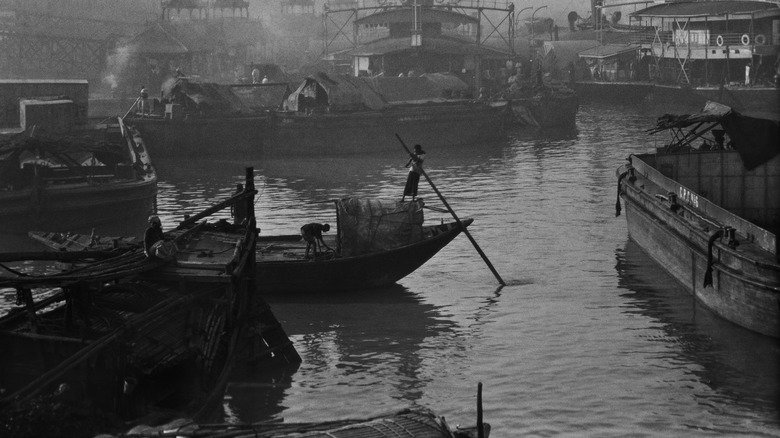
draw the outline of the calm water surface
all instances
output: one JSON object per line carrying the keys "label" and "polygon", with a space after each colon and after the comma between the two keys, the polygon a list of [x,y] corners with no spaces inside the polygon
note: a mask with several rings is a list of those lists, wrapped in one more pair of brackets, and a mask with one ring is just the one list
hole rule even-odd
{"label": "calm water surface", "polygon": [[[304,360],[300,367],[268,374],[237,373],[227,391],[224,406],[226,421],[314,421],[367,416],[412,406],[425,406],[446,417],[450,424],[472,424],[476,417],[476,387],[482,381],[485,420],[493,426],[492,436],[780,436],[780,349],[778,342],[740,329],[719,319],[697,304],[629,239],[624,217],[615,217],[616,169],[630,153],[649,151],[657,139],[644,134],[661,112],[629,107],[614,109],[584,106],[579,114],[577,131],[543,135],[512,132],[509,141],[454,150],[427,149],[426,170],[461,218],[474,217],[470,232],[508,285],[502,288],[466,238],[461,236],[424,266],[392,288],[324,296],[266,296]],[[164,224],[170,224],[216,200],[224,199],[243,178],[244,166],[255,166],[259,196],[255,208],[262,233],[296,233],[301,224],[313,221],[336,223],[330,199],[351,195],[399,198],[406,175],[404,151],[366,157],[308,158],[281,160],[257,158],[157,161],[161,179],[158,207]],[[421,181],[421,197],[432,206],[441,206],[432,190]],[[426,221],[448,220],[446,213],[426,211]]]}

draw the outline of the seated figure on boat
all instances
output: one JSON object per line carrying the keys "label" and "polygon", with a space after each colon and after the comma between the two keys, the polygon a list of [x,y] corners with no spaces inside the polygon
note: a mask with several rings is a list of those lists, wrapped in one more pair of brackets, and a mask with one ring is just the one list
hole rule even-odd
{"label": "seated figure on boat", "polygon": [[161,224],[161,221],[159,217],[155,215],[148,217],[149,226],[145,232],[144,237],[144,246],[145,254],[149,257],[153,256],[151,250],[153,245],[158,242],[164,240],[164,237]]}
{"label": "seated figure on boat", "polygon": [[144,237],[144,252],[147,258],[157,258],[163,260],[171,260],[175,256],[176,250],[175,243],[167,240],[164,235],[162,230],[161,221],[158,216],[154,215],[149,217],[149,226],[145,232]]}

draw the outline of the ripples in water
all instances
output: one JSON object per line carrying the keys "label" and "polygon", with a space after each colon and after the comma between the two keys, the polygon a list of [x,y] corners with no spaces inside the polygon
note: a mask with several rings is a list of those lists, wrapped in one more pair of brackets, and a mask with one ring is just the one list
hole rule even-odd
{"label": "ripples in water", "polygon": [[[299,367],[275,372],[237,374],[225,395],[225,419],[232,421],[311,421],[370,415],[415,404],[432,408],[452,422],[473,423],[477,382],[484,383],[485,419],[493,425],[494,436],[649,436],[780,435],[779,343],[721,321],[699,305],[628,239],[624,217],[615,217],[616,169],[630,153],[650,151],[661,139],[643,134],[661,113],[637,109],[582,106],[576,131],[546,134],[517,130],[506,142],[442,150],[427,149],[426,170],[461,218],[476,218],[469,230],[508,285],[501,288],[467,239],[458,238],[424,266],[392,288],[324,296],[266,296],[305,361]],[[248,166],[254,166],[258,196],[255,208],[263,234],[290,234],[309,221],[336,222],[330,200],[351,195],[399,198],[406,176],[404,152],[355,157],[275,159],[248,157],[215,160],[157,161],[161,179],[158,206],[164,224],[171,224],[230,194]],[[430,206],[440,206],[433,193],[423,182],[420,194]],[[427,221],[447,220],[448,214],[426,210]]]}

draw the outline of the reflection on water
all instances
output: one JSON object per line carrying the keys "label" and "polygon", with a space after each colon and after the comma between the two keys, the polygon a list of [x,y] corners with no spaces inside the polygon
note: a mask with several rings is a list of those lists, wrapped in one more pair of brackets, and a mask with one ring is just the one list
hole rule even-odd
{"label": "reflection on water", "polygon": [[[329,295],[266,295],[267,300],[294,343],[303,360],[297,372],[309,376],[295,392],[286,396],[284,402],[286,416],[317,415],[319,400],[323,391],[327,391],[327,397],[337,400],[356,391],[371,394],[371,403],[395,405],[400,408],[418,403],[429,378],[422,373],[426,361],[434,359],[438,353],[426,345],[426,339],[454,336],[455,324],[435,306],[423,302],[406,288],[397,286],[370,291],[361,291]],[[229,388],[229,412],[242,412],[241,421],[260,421],[268,418],[267,407],[256,405],[255,391],[247,390],[251,385],[236,384]],[[343,404],[343,415],[349,415],[352,408],[349,404]],[[274,382],[274,387],[290,387],[290,382]]]}
{"label": "reflection on water", "polygon": [[[470,232],[507,284],[501,288],[467,239],[460,237],[394,288],[324,296],[272,296],[266,297],[305,361],[299,367],[271,373],[242,370],[227,389],[224,418],[229,421],[314,421],[345,417],[361,417],[418,404],[434,409],[452,422],[474,422],[476,384],[484,383],[485,420],[492,424],[495,436],[698,436],[717,435],[778,436],[780,419],[777,343],[725,323],[699,306],[629,241],[624,217],[615,218],[616,170],[630,153],[646,152],[665,139],[645,136],[645,132],[665,110],[644,112],[644,108],[582,106],[576,131],[543,133],[519,129],[510,133],[507,141],[454,148],[426,149],[426,171],[461,218],[474,217]],[[336,220],[331,199],[352,195],[399,198],[407,175],[405,151],[360,156],[275,158],[242,157],[157,159],[160,182],[158,205],[165,228],[231,194],[237,183],[243,183],[245,166],[253,166],[258,194],[255,209],[263,234],[294,234],[304,222]],[[431,188],[421,183],[421,196],[429,206],[439,206]],[[449,214],[426,209],[426,220],[437,222]]]}
{"label": "reflection on water", "polygon": [[[623,295],[631,305],[624,312],[645,315],[660,323],[664,336],[652,340],[676,346],[670,353],[678,356],[676,360],[700,364],[700,368],[691,371],[700,381],[716,391],[717,396],[737,400],[739,404],[764,413],[770,417],[776,414],[780,400],[780,344],[777,340],[748,331],[719,317],[701,305],[680,285],[656,263],[634,242],[634,241],[628,240],[624,249],[616,250],[616,269],[618,273],[620,287],[627,290]],[[701,403],[709,403],[714,396],[701,395]]]}

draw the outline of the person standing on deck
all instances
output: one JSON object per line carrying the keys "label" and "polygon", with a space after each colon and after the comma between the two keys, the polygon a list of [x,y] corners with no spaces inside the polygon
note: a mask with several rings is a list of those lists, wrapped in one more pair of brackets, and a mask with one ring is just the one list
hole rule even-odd
{"label": "person standing on deck", "polygon": [[314,252],[313,256],[316,257],[320,252],[322,245],[326,248],[330,249],[323,241],[322,233],[330,230],[330,224],[310,223],[301,227],[300,231],[303,238],[307,243],[305,258],[308,258],[310,249],[314,246]]}
{"label": "person standing on deck", "polygon": [[141,115],[143,116],[148,113],[150,113],[150,110],[148,104],[148,90],[144,87],[146,86],[142,86],[140,90],[139,101],[141,111]]}
{"label": "person standing on deck", "polygon": [[255,66],[251,72],[252,82],[253,84],[257,84],[261,82],[260,74],[260,70],[256,67]]}
{"label": "person standing on deck", "polygon": [[419,144],[414,145],[414,152],[405,166],[409,166],[409,171],[401,202],[404,202],[406,196],[411,196],[414,201],[417,195],[420,176],[422,172],[422,167],[425,157],[425,153]]}

